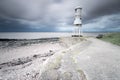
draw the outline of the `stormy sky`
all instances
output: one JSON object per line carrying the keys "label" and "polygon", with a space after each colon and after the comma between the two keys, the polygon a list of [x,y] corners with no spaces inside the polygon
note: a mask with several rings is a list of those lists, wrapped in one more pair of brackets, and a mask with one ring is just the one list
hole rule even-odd
{"label": "stormy sky", "polygon": [[0,0],[0,32],[52,32],[71,31],[73,30],[74,24],[73,26],[74,16],[74,11],[75,7],[79,6],[83,8],[82,13],[83,31],[88,32],[120,32],[120,0]]}

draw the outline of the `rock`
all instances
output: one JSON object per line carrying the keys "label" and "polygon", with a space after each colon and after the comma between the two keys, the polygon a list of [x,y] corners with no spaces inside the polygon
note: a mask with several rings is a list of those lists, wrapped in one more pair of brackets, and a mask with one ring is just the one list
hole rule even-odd
{"label": "rock", "polygon": [[35,58],[37,58],[39,56],[35,54],[35,55],[32,56]]}
{"label": "rock", "polygon": [[27,76],[31,75],[29,74],[31,73],[26,73]]}
{"label": "rock", "polygon": [[31,77],[34,78],[36,79],[39,74],[38,72],[36,73]]}
{"label": "rock", "polygon": [[50,50],[48,51],[51,53],[54,51]]}
{"label": "rock", "polygon": [[99,34],[96,38],[100,39],[101,38],[105,35],[102,34]]}
{"label": "rock", "polygon": [[44,72],[43,72],[39,80],[59,80],[59,75],[57,71],[58,70],[49,70]]}
{"label": "rock", "polygon": [[46,61],[46,59],[42,59],[42,61]]}

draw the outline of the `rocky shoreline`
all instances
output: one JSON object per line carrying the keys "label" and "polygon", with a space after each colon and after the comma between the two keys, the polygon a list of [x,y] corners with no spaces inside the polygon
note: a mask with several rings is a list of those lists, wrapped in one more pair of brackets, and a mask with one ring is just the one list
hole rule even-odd
{"label": "rocky shoreline", "polygon": [[55,42],[59,40],[59,38],[42,38],[40,39],[0,39],[0,48],[4,48],[11,47],[15,48],[15,47],[28,46],[26,45],[37,44],[41,43],[45,42],[43,43],[48,42]]}
{"label": "rocky shoreline", "polygon": [[[35,42],[35,44],[27,45],[19,47],[17,45],[17,48],[13,48],[12,52],[16,51],[16,53],[14,55],[18,56],[18,58],[14,57],[9,60],[9,59],[4,62],[0,63],[0,80],[62,80],[86,80],[86,77],[83,71],[82,70],[77,68],[76,65],[76,64],[71,56],[73,51],[71,47],[78,45],[78,43],[80,43],[86,41],[85,39],[81,38],[54,38],[52,39],[43,39],[38,41],[40,41],[39,45],[36,41],[32,40],[30,40],[29,43]],[[28,51],[32,54],[30,56],[29,54],[25,52]],[[6,53],[2,53],[7,55],[5,55],[5,57],[10,56]],[[32,53],[32,51],[39,52],[36,54],[37,53]],[[20,54],[18,55],[16,55],[20,52],[17,51],[21,51]],[[24,57],[19,57],[23,54]],[[20,40],[19,39],[17,43],[19,43]],[[24,54],[27,54],[25,57]],[[46,49],[45,51],[42,49]],[[22,51],[20,50],[26,50],[24,51]],[[25,41],[25,40],[21,40],[23,41]],[[26,43],[28,41],[27,39]],[[3,48],[6,49],[8,48]],[[12,53],[11,55],[13,55]],[[14,43],[14,40],[13,41]],[[2,52],[2,49],[1,50]]]}

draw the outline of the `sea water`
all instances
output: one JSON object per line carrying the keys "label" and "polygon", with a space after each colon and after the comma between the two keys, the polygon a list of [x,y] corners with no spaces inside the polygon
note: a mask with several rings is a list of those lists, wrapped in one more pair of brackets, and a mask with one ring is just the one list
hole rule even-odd
{"label": "sea water", "polygon": [[[0,39],[35,39],[44,38],[48,38],[61,37],[69,37],[74,33],[70,32],[65,32],[67,33],[63,32],[0,32]],[[83,36],[97,36],[98,34],[102,34],[100,33],[83,33]]]}

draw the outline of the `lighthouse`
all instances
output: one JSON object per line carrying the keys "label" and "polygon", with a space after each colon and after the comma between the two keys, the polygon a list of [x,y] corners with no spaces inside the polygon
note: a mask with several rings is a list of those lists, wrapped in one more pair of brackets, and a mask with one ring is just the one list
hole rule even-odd
{"label": "lighthouse", "polygon": [[82,8],[81,7],[77,7],[76,9],[75,7],[75,13],[74,24],[73,22],[74,26],[74,34],[71,36],[76,37],[82,37],[82,30],[81,32],[82,24],[82,18],[81,14],[82,12]]}

